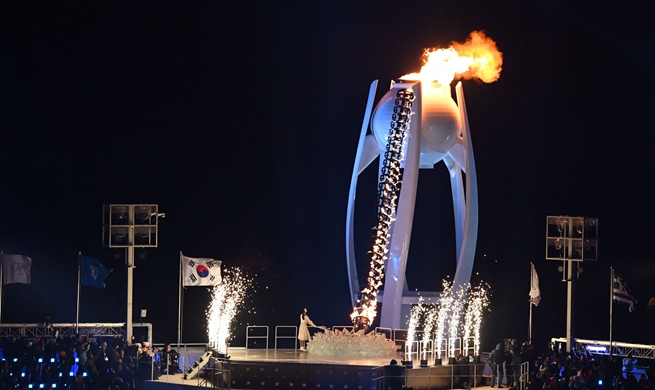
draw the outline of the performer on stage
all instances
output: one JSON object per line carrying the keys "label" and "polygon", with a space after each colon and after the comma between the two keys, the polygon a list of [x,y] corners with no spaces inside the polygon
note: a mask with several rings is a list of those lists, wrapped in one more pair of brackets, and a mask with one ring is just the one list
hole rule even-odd
{"label": "performer on stage", "polygon": [[309,317],[307,313],[307,309],[304,307],[303,312],[300,316],[300,323],[298,335],[298,339],[300,340],[300,350],[303,351],[307,350],[306,346],[306,342],[310,339],[310,334],[308,329],[308,325],[312,326],[316,326]]}

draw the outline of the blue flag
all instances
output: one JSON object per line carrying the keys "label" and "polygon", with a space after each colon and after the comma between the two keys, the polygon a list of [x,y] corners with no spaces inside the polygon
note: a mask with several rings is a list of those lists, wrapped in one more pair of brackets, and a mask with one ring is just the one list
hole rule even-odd
{"label": "blue flag", "polygon": [[105,288],[104,279],[114,270],[106,268],[98,261],[94,259],[83,256],[81,258],[81,284],[87,286],[99,288]]}

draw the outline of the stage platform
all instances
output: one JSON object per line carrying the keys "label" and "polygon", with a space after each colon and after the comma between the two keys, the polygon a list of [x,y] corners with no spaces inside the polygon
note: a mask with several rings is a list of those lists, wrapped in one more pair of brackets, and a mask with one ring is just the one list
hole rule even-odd
{"label": "stage platform", "polygon": [[301,351],[298,349],[291,349],[287,350],[230,348],[228,354],[233,362],[246,362],[251,361],[275,363],[291,362],[295,363],[314,364],[348,365],[353,366],[364,366],[375,367],[387,365],[391,359],[396,359],[399,363],[402,356],[401,354],[393,355],[386,357],[360,357],[338,356],[323,356]]}
{"label": "stage platform", "polygon": [[486,388],[485,365],[461,364],[424,367],[420,367],[420,361],[412,361],[413,368],[389,368],[389,363],[393,358],[400,364],[403,358],[402,354],[379,357],[322,356],[296,350],[275,350],[232,348],[228,351],[229,361],[213,360],[210,365],[203,368],[199,377],[183,380],[183,374],[165,375],[154,381],[145,381],[141,383],[140,390],[186,390],[190,387],[209,387],[239,389],[296,389],[383,390],[395,389],[394,382],[403,381],[406,387],[412,387],[416,390],[423,389],[445,389]]}

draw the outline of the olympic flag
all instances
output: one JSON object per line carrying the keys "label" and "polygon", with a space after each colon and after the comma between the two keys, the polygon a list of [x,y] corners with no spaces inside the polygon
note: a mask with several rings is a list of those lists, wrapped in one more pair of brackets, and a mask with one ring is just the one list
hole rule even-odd
{"label": "olympic flag", "polygon": [[3,283],[6,284],[18,283],[25,284],[31,284],[31,267],[32,261],[30,257],[21,255],[3,254],[3,260],[2,264],[3,268]]}

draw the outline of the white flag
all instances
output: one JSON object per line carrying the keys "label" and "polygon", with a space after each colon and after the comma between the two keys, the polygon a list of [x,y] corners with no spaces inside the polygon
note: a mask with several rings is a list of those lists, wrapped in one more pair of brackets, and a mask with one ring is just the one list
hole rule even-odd
{"label": "white flag", "polygon": [[539,286],[539,279],[537,274],[536,269],[532,263],[531,266],[531,286],[529,294],[530,298],[530,302],[536,306],[540,303],[541,297]]}
{"label": "white flag", "polygon": [[183,286],[215,286],[221,283],[222,279],[220,270],[222,261],[208,258],[194,258],[183,256],[181,256],[181,264],[182,270]]}
{"label": "white flag", "polygon": [[638,301],[632,294],[626,283],[618,276],[614,276],[613,285],[613,301],[621,303],[629,304],[629,311],[632,312],[636,303],[638,303]]}
{"label": "white flag", "polygon": [[20,283],[23,284],[31,284],[31,267],[32,261],[29,257],[21,255],[3,254],[3,280],[4,284]]}

